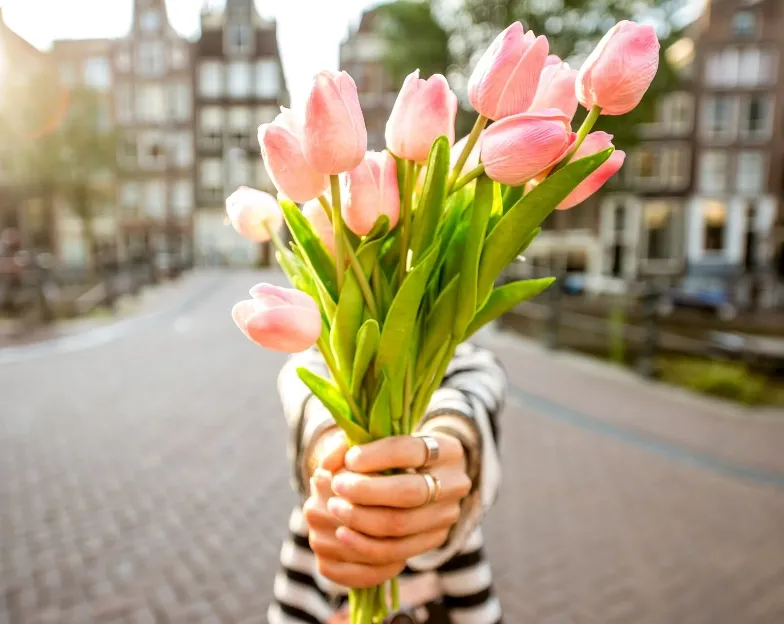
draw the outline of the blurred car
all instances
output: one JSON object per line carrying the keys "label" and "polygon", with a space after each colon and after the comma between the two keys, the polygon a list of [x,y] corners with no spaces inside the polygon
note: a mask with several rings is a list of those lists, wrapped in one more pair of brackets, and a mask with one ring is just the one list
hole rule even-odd
{"label": "blurred car", "polygon": [[573,274],[568,274],[562,282],[562,292],[568,295],[576,296],[584,294],[586,286],[586,280],[584,274],[580,273],[571,273]]}
{"label": "blurred car", "polygon": [[659,315],[668,316],[679,308],[699,310],[714,313],[722,320],[727,321],[734,319],[738,313],[738,308],[733,302],[725,284],[707,282],[703,280],[696,281],[687,279],[680,285],[663,291],[658,307]]}

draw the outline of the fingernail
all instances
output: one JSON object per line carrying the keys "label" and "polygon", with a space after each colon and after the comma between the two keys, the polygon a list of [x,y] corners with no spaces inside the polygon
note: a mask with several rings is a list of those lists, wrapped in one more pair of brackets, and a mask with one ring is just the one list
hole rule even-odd
{"label": "fingernail", "polygon": [[351,477],[344,473],[336,476],[332,481],[332,488],[335,493],[339,495],[345,495],[350,488],[351,482]]}
{"label": "fingernail", "polygon": [[338,520],[345,521],[351,510],[351,504],[341,498],[333,497],[328,500],[327,505],[328,509]]}
{"label": "fingernail", "polygon": [[337,539],[345,544],[350,546],[353,542],[353,538],[350,530],[345,527],[338,527],[335,534]]}
{"label": "fingernail", "polygon": [[345,457],[345,461],[348,467],[359,458],[361,452],[359,446],[355,446],[348,450]]}
{"label": "fingernail", "polygon": [[315,479],[317,486],[322,486],[326,485],[330,483],[332,478],[332,474],[324,469],[317,468],[314,473],[313,478]]}

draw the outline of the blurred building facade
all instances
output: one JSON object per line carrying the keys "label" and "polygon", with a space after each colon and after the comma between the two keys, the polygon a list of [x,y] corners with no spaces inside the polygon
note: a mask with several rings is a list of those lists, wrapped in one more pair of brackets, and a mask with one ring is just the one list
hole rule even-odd
{"label": "blurred building facade", "polygon": [[132,28],[127,36],[112,43],[109,62],[113,83],[113,115],[119,135],[117,203],[119,225],[118,236],[121,253],[134,256],[152,252],[165,265],[180,260],[188,262],[192,256],[194,200],[193,181],[194,153],[192,129],[193,120],[192,77],[189,42],[178,35],[169,22],[164,0],[134,0]]}
{"label": "blurred building facade", "polygon": [[368,134],[368,150],[385,150],[385,132],[386,124],[397,96],[398,89],[385,66],[385,43],[380,31],[380,16],[378,10],[371,9],[363,13],[357,26],[351,30],[347,38],[340,45],[340,69],[348,72],[356,82]]}
{"label": "blurred building facade", "polygon": [[227,0],[224,10],[203,10],[201,20],[201,37],[194,45],[194,95],[196,122],[193,127],[197,164],[194,173],[194,182],[197,194],[196,231],[197,255],[200,261],[210,263],[251,264],[268,259],[269,250],[244,240],[225,224],[224,199],[239,186],[249,186],[275,192],[261,160],[257,131],[259,125],[273,120],[282,105],[288,105],[288,97],[277,43],[276,24],[261,17],[255,8],[253,0]]}
{"label": "blurred building facade", "polygon": [[698,120],[694,138],[696,180],[694,194],[689,205],[686,254],[688,275],[697,279],[735,281],[735,293],[744,304],[755,307],[766,307],[781,301],[780,283],[784,276],[781,256],[784,239],[784,87],[781,71],[781,57],[784,50],[784,4],[778,0],[712,0],[702,19],[697,46],[695,74]]}

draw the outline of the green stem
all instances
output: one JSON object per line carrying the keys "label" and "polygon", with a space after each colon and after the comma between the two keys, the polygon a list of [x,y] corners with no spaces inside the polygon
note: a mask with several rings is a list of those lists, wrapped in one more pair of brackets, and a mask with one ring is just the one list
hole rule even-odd
{"label": "green stem", "polygon": [[577,151],[594,126],[602,112],[601,107],[595,105],[589,112],[577,133],[575,144],[569,153],[557,166],[553,168],[551,175],[569,164]]}
{"label": "green stem", "polygon": [[455,192],[474,180],[484,173],[485,169],[484,164],[480,164],[455,182],[454,186],[451,192]]}
{"label": "green stem", "polygon": [[374,296],[360,263],[353,248],[348,240],[345,240],[345,251],[348,256],[351,267],[356,277],[360,288],[371,316],[377,320],[379,319],[378,310]]}
{"label": "green stem", "polygon": [[267,232],[273,245],[280,255],[280,262],[283,269],[291,281],[297,274],[295,267],[291,265],[289,259],[286,255],[288,251],[283,244],[276,230],[268,226],[266,220],[263,225]]}
{"label": "green stem", "polygon": [[477,119],[462,152],[459,157],[452,172],[451,173],[447,184],[448,194],[452,192],[455,185],[468,159],[482,132],[490,119],[481,115]]}
{"label": "green stem", "polygon": [[332,220],[335,237],[335,248],[337,275],[338,291],[341,292],[344,279],[345,267],[344,234],[341,210],[340,183],[338,175],[330,175],[332,199]]}
{"label": "green stem", "polygon": [[390,581],[390,590],[391,594],[392,610],[395,612],[400,609],[400,596],[399,581],[398,577],[393,577]]}
{"label": "green stem", "polygon": [[455,347],[452,341],[452,336],[450,335],[431,365],[426,371],[424,377],[424,383],[420,388],[414,401],[413,414],[413,419],[411,423],[411,431],[415,430],[429,404],[431,398],[436,389],[440,386],[443,377],[452,359]]}
{"label": "green stem", "polygon": [[411,398],[412,374],[410,361],[405,370],[403,394],[403,413],[401,417],[401,423],[400,434],[405,435],[410,435],[411,431]]}
{"label": "green stem", "polygon": [[407,271],[409,241],[410,237],[411,219],[415,165],[415,161],[406,161],[405,180],[401,221],[401,246],[398,282],[402,284]]}
{"label": "green stem", "polygon": [[317,198],[330,222],[331,224],[333,219],[332,211],[332,207],[326,197],[322,194]]}
{"label": "green stem", "polygon": [[347,383],[341,374],[329,348],[326,338],[323,334],[316,343],[334,380],[349,405],[359,424],[363,427],[367,428],[367,423],[364,414],[356,402]]}

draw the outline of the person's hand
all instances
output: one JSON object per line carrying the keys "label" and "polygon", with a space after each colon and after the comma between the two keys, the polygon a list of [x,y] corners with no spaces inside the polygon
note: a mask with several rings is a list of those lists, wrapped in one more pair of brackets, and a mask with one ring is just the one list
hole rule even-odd
{"label": "person's hand", "polygon": [[440,481],[441,491],[437,501],[426,505],[430,494],[427,482],[421,474],[413,473],[385,476],[378,474],[389,470],[421,468],[427,456],[425,443],[419,438],[404,436],[383,439],[344,452],[343,461],[345,469],[332,477],[324,468],[331,468],[334,475],[338,463],[333,456],[328,457],[314,477],[313,494],[304,507],[305,517],[311,528],[309,539],[321,574],[339,584],[357,588],[374,586],[400,573],[408,559],[441,546],[460,514],[460,501],[470,491],[471,483],[465,472],[463,448],[459,441],[449,436],[432,434],[439,442],[440,458],[425,470]]}

